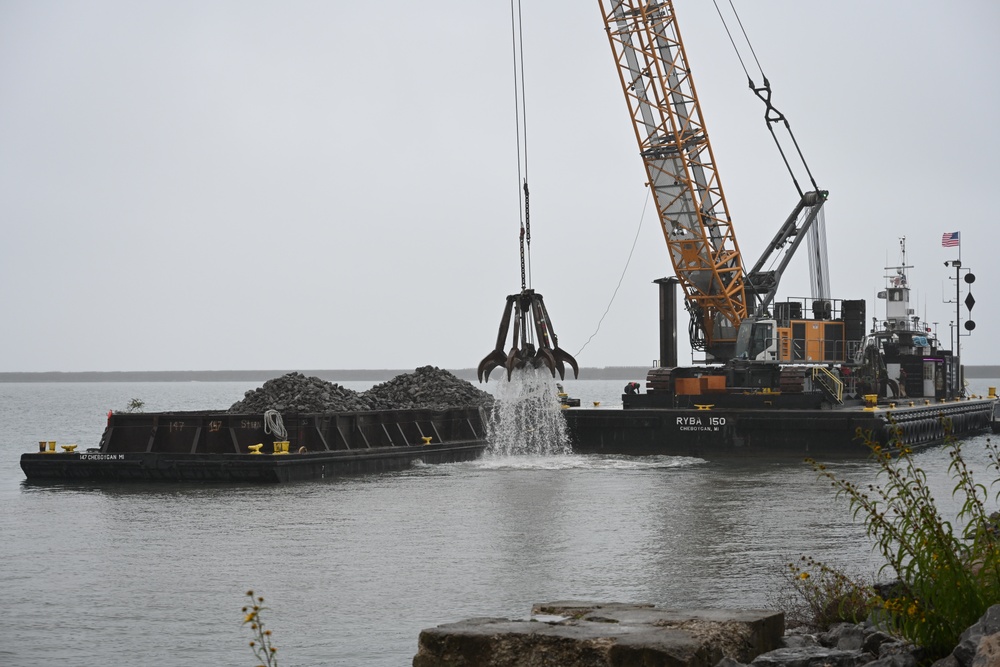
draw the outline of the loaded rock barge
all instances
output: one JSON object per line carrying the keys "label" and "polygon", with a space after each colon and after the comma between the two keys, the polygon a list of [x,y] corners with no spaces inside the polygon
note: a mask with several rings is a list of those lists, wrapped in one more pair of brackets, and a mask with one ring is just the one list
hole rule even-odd
{"label": "loaded rock barge", "polygon": [[196,481],[219,482],[288,482],[322,479],[344,475],[405,469],[418,460],[428,464],[464,461],[479,458],[485,447],[484,420],[480,408],[454,408],[443,410],[388,410],[350,413],[284,414],[283,425],[288,432],[278,441],[268,427],[267,414],[232,414],[209,411],[110,415],[99,448],[82,451],[56,451],[55,443],[42,452],[22,454],[21,467],[29,480],[47,480],[171,482]]}
{"label": "loaded rock barge", "polygon": [[480,457],[486,447],[485,414],[493,398],[443,370],[427,366],[359,394],[322,380],[291,374],[269,381],[227,410],[148,413],[110,413],[99,446],[79,452],[73,444],[57,448],[55,442],[39,442],[40,451],[21,455],[21,467],[29,480],[140,482],[289,482],[404,469],[419,461],[430,464],[466,461]]}

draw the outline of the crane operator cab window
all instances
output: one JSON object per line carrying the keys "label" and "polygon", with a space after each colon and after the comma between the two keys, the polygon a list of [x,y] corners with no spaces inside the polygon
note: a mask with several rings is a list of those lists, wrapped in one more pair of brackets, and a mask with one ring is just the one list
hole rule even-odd
{"label": "crane operator cab window", "polygon": [[737,357],[752,360],[775,360],[777,352],[774,338],[775,322],[771,320],[754,322],[744,321],[739,330],[737,338]]}
{"label": "crane operator cab window", "polygon": [[773,322],[757,322],[753,327],[749,355],[749,359],[774,359],[773,355],[762,355],[762,353],[771,349],[773,345]]}

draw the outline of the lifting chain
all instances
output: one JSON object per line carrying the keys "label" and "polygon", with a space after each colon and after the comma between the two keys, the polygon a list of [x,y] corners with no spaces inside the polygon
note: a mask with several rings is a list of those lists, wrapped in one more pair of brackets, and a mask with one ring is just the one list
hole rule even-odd
{"label": "lifting chain", "polygon": [[524,196],[524,207],[525,205],[524,218],[525,222],[520,231],[520,251],[521,273],[521,285],[522,291],[527,288],[526,275],[526,255],[525,246],[527,243],[527,252],[530,257],[530,224],[529,201],[529,189],[526,179],[523,186]]}

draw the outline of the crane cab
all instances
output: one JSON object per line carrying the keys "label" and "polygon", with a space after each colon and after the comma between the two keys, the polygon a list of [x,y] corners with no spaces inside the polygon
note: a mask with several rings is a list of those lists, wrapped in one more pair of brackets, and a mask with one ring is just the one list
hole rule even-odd
{"label": "crane cab", "polygon": [[[748,360],[783,363],[841,363],[851,361],[862,344],[865,333],[865,304],[864,300],[850,301],[808,299],[802,298],[776,303],[773,316],[747,318],[741,322],[736,341],[736,357]],[[813,317],[803,316],[810,311]]]}
{"label": "crane cab", "polygon": [[737,335],[736,350],[736,358],[758,361],[778,361],[779,347],[776,336],[777,324],[775,320],[767,319],[755,320],[757,319],[748,318],[742,321]]}

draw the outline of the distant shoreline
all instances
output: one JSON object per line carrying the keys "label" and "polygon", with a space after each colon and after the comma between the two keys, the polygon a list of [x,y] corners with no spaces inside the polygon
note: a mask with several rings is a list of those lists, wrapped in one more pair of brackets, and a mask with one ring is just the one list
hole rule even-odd
{"label": "distant shoreline", "polygon": [[[296,372],[334,382],[359,381],[384,382],[406,373],[411,373],[415,369],[327,369],[323,370],[308,370],[166,371],[60,372],[0,372],[0,383],[61,382],[221,382],[266,381],[292,372]],[[643,380],[650,368],[646,366],[614,366],[610,367],[581,368],[581,379],[602,380]],[[1000,365],[966,366],[965,373],[967,378],[1000,378]],[[458,378],[473,382],[477,380],[475,368],[446,369]]]}
{"label": "distant shoreline", "polygon": [[[264,381],[295,372],[333,382],[356,381],[384,382],[403,374],[412,373],[416,369],[348,369],[302,370],[174,371],[54,372],[0,372],[0,383],[61,382],[223,382]],[[648,368],[643,366],[619,366],[621,367],[581,368],[581,379],[640,380],[645,378]],[[476,368],[460,369],[446,369],[457,377],[472,382],[477,382]],[[494,371],[493,378],[498,377],[498,371]]]}

